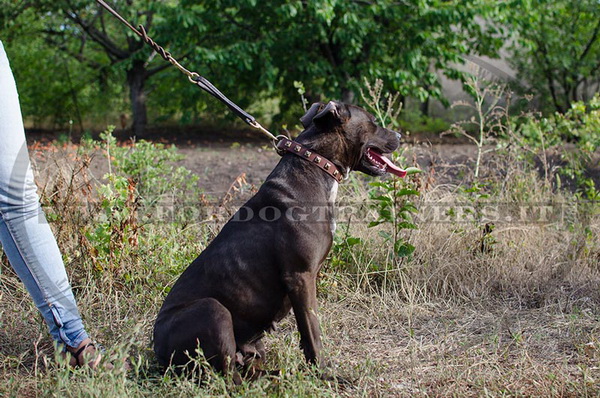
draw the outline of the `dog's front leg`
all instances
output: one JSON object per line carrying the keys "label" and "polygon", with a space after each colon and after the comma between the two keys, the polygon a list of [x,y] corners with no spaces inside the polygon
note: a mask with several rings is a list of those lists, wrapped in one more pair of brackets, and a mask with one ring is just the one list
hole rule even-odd
{"label": "dog's front leg", "polygon": [[322,347],[319,323],[316,313],[317,309],[316,288],[316,275],[308,271],[303,273],[291,273],[284,276],[289,298],[293,308],[301,338],[301,346],[308,362],[321,366],[323,365],[321,354]]}

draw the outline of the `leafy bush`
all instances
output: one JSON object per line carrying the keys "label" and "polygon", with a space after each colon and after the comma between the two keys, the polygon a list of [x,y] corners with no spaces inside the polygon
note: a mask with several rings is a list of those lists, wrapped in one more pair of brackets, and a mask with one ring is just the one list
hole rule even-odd
{"label": "leafy bush", "polygon": [[[511,120],[511,125],[512,136],[520,146],[534,153],[540,154],[544,160],[548,150],[558,153],[562,162],[556,177],[556,183],[559,188],[563,185],[561,177],[565,178],[567,183],[583,198],[594,200],[600,199],[594,180],[588,170],[593,164],[594,156],[600,147],[600,94],[596,94],[587,106],[584,102],[575,102],[566,114],[556,113],[547,118],[541,118],[531,114],[522,115]],[[565,147],[572,144],[571,148]]]}
{"label": "leafy bush", "polygon": [[449,123],[443,119],[428,116],[423,114],[419,111],[413,110],[405,110],[402,114],[398,121],[398,125],[402,128],[403,131],[411,133],[432,133],[437,134],[449,129]]}
{"label": "leafy bush", "polygon": [[178,154],[176,146],[166,146],[160,143],[154,143],[143,140],[133,142],[128,146],[118,146],[115,138],[112,134],[113,126],[100,135],[106,155],[110,158],[111,172],[131,179],[135,184],[137,193],[144,207],[153,206],[167,195],[173,198],[181,199],[185,198],[185,193],[196,191],[198,177],[183,167],[176,167],[173,163],[183,159],[182,155]]}
{"label": "leafy bush", "polygon": [[587,167],[592,164],[594,155],[600,147],[600,94],[596,94],[587,106],[582,102],[577,102],[573,104],[571,109],[564,115],[556,113],[552,120],[551,127],[559,136],[568,141],[574,141],[577,150],[569,151],[561,151],[562,158],[567,164],[560,169],[560,174],[574,181],[578,193],[590,200],[600,200],[600,192],[596,187],[594,179],[587,172]]}
{"label": "leafy bush", "polygon": [[[161,223],[185,226],[196,212],[200,192],[197,186],[198,177],[183,167],[176,167],[173,163],[182,159],[174,146],[169,147],[145,141],[133,142],[128,146],[119,146],[112,132],[113,128],[109,127],[101,136],[101,146],[108,159],[109,172],[104,177],[107,181],[96,188],[101,213],[94,227],[88,226],[86,236],[93,264],[97,271],[111,270],[114,275],[132,278],[131,274],[123,264],[123,260],[128,255],[138,255],[140,250],[145,250],[138,246],[138,238],[145,230],[147,223]],[[89,150],[95,150],[97,142],[88,140],[84,145]],[[144,241],[155,241],[145,236]],[[168,219],[161,219],[162,215],[167,215]]]}
{"label": "leafy bush", "polygon": [[137,237],[139,229],[137,211],[140,204],[137,200],[135,183],[130,179],[112,174],[105,175],[108,180],[107,184],[100,185],[97,190],[102,211],[94,229],[87,230],[86,237],[91,246],[91,259],[97,271],[102,271],[107,267],[117,267],[120,263],[123,256],[137,247]]}

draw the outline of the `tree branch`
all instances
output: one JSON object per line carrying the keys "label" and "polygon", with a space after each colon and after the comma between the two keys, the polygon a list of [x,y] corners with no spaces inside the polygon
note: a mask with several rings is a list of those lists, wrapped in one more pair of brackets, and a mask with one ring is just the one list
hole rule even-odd
{"label": "tree branch", "polygon": [[131,54],[131,53],[121,49],[105,34],[86,21],[82,19],[72,6],[68,0],[67,2],[70,9],[64,11],[65,17],[78,25],[88,34],[93,41],[99,44],[104,48],[106,52],[111,54],[116,58],[122,60],[127,59]]}
{"label": "tree branch", "polygon": [[535,42],[543,57],[543,62],[539,62],[540,65],[546,64],[546,67],[542,66],[542,69],[546,78],[547,82],[555,107],[559,112],[563,113],[564,111],[562,107],[559,103],[554,82],[554,77],[552,76],[552,72],[549,66],[548,57],[548,52],[543,42],[543,39],[541,40],[534,39],[533,41]]}
{"label": "tree branch", "polygon": [[600,20],[599,20],[596,26],[593,34],[585,49],[581,55],[578,60],[578,65],[580,64],[587,55],[596,41],[600,32]]}
{"label": "tree branch", "polygon": [[150,77],[166,69],[171,66],[172,66],[171,63],[167,62],[163,62],[165,63],[152,69],[148,69],[145,76]]}
{"label": "tree branch", "polygon": [[85,57],[82,53],[74,53],[64,44],[52,39],[51,36],[47,36],[43,39],[50,45],[57,48],[62,52],[70,56],[80,62],[88,66],[93,69],[99,69],[103,67],[102,65]]}

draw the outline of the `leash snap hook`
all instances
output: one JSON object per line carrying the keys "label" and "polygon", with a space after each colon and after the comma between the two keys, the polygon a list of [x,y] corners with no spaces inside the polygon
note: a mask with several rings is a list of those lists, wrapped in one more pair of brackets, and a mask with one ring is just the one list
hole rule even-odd
{"label": "leash snap hook", "polygon": [[191,83],[196,84],[197,84],[200,76],[197,72],[192,72],[188,75],[188,79]]}
{"label": "leash snap hook", "polygon": [[259,123],[255,120],[249,121],[247,120],[246,122],[251,126],[259,130],[268,137],[273,140],[274,140],[277,138]]}
{"label": "leash snap hook", "polygon": [[272,143],[274,148],[279,156],[283,156],[285,154],[286,150],[278,147],[279,143],[284,139],[288,139],[288,137],[284,135],[278,135],[272,139]]}

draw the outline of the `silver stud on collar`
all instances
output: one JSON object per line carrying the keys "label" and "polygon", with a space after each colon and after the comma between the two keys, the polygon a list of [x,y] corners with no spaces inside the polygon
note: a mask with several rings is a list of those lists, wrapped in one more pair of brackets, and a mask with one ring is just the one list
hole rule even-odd
{"label": "silver stud on collar", "polygon": [[321,160],[322,160],[321,157],[317,156],[318,157],[315,157],[314,161],[315,163],[320,164]]}
{"label": "silver stud on collar", "polygon": [[304,154],[304,156],[308,158],[309,157],[313,154],[312,153],[311,151],[306,151]]}
{"label": "silver stud on collar", "polygon": [[331,166],[331,165],[330,163],[326,163],[324,166],[325,170],[329,170]]}
{"label": "silver stud on collar", "polygon": [[290,148],[292,146],[292,142],[290,141],[288,141],[284,143],[285,147]]}
{"label": "silver stud on collar", "polygon": [[300,152],[301,150],[301,146],[297,145],[294,149],[296,152]]}

